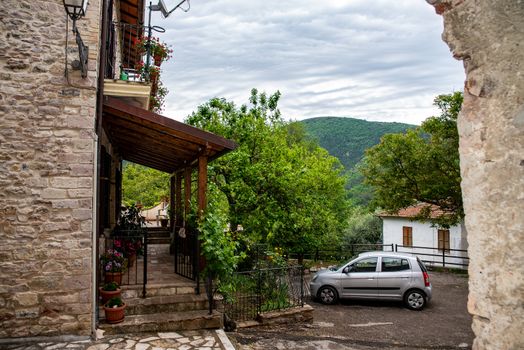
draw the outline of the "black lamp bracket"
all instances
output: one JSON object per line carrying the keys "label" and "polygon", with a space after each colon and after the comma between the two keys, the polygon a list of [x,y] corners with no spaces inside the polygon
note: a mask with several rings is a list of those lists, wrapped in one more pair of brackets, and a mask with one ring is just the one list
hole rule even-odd
{"label": "black lamp bracket", "polygon": [[76,26],[76,20],[74,20],[73,23],[73,31],[75,34],[76,38],[76,42],[78,46],[79,56],[79,65],[81,72],[82,79],[87,77],[88,69],[88,55],[89,49],[84,43]]}

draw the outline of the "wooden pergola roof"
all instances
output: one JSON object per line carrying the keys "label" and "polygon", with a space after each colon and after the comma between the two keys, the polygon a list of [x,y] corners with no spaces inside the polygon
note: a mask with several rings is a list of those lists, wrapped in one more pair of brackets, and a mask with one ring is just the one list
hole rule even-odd
{"label": "wooden pergola roof", "polygon": [[162,171],[172,173],[187,167],[196,165],[195,162],[201,154],[207,156],[210,161],[236,148],[236,143],[222,137],[132,105],[113,97],[104,97],[104,105],[103,126],[112,144],[123,159]]}

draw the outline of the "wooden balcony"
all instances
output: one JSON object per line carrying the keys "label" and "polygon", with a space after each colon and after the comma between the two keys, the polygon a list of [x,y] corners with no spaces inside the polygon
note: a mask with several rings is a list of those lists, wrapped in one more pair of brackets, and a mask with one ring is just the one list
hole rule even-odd
{"label": "wooden balcony", "polygon": [[126,80],[128,81],[113,79],[104,79],[104,96],[113,96],[128,103],[128,104],[148,110],[149,109],[149,105],[151,90],[151,83],[147,83],[142,81],[138,81]]}

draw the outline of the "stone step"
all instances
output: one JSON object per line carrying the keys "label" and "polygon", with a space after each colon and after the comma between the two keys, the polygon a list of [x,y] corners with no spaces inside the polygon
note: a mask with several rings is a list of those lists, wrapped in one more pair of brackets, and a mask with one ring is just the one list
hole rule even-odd
{"label": "stone step", "polygon": [[155,230],[151,231],[148,231],[148,238],[157,237],[169,237],[170,235],[170,234],[169,230]]}
{"label": "stone step", "polygon": [[[142,298],[124,299],[127,305],[126,310],[126,315],[139,315],[165,313],[170,313],[201,310],[208,310],[208,304],[207,297],[203,294],[198,295],[182,294],[183,295],[159,296],[147,298]],[[100,305],[100,314],[103,314],[103,307]]]}
{"label": "stone step", "polygon": [[217,329],[222,327],[222,315],[215,311],[210,315],[207,311],[188,311],[172,313],[151,314],[141,315],[128,315],[126,309],[126,315],[123,322],[116,324],[107,324],[104,319],[101,319],[99,327],[105,331],[105,334],[121,334],[132,333],[155,332],[177,331],[186,330],[209,329]]}
{"label": "stone step", "polygon": [[[178,282],[175,284],[154,284],[148,283],[146,287],[146,298],[161,296],[188,295],[195,295],[195,291],[196,283],[192,281],[188,280],[183,282]],[[142,285],[122,285],[122,297],[124,300],[128,300],[142,297],[142,293],[143,289]]]}
{"label": "stone step", "polygon": [[169,236],[165,237],[148,237],[148,244],[170,244],[171,240]]}

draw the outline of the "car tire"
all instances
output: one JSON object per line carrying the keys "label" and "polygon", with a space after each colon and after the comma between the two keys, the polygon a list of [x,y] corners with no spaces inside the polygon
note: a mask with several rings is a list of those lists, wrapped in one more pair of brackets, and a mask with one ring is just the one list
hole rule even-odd
{"label": "car tire", "polygon": [[322,304],[330,305],[336,303],[338,299],[338,294],[336,290],[332,287],[328,286],[324,286],[319,289],[318,294],[318,298]]}
{"label": "car tire", "polygon": [[426,303],[426,296],[424,292],[418,289],[412,289],[407,291],[404,295],[404,302],[405,306],[411,310],[419,311],[423,309],[425,307]]}

